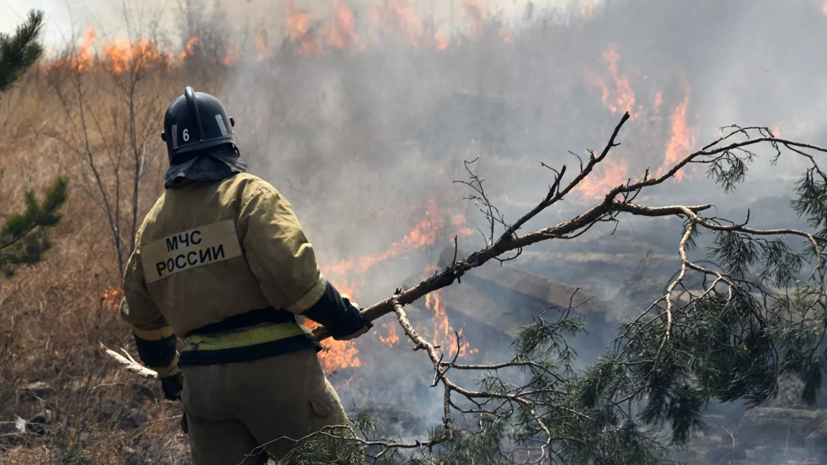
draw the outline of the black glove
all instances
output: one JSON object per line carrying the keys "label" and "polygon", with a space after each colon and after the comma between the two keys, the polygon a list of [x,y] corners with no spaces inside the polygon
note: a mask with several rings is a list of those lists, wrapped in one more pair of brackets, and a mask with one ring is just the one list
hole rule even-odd
{"label": "black glove", "polygon": [[180,371],[176,374],[168,377],[161,378],[161,384],[165,399],[173,401],[176,401],[181,399],[183,388],[183,375]]}
{"label": "black glove", "polygon": [[364,320],[357,305],[349,300],[349,296],[340,294],[328,281],[324,293],[316,304],[305,311],[303,315],[325,326],[332,337],[337,340],[349,340],[362,335],[372,328],[372,324]]}
{"label": "black glove", "polygon": [[344,341],[354,339],[368,332],[373,327],[372,323],[365,320],[361,314],[358,305],[350,302],[349,297],[343,294],[342,299],[347,309],[342,319],[332,326],[328,328],[330,335],[336,340]]}

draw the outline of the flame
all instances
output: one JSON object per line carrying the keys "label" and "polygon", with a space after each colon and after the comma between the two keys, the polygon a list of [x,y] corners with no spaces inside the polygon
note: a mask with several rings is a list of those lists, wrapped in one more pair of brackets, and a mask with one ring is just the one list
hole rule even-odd
{"label": "flame", "polygon": [[[664,174],[689,153],[694,147],[697,130],[687,125],[686,114],[689,105],[691,89],[686,79],[682,77],[681,84],[685,93],[685,98],[676,108],[671,117],[672,125],[672,136],[667,146],[664,163],[658,170],[656,175],[660,176]],[[683,169],[675,173],[675,178],[679,181],[683,179],[684,174]]]}
{"label": "flame", "polygon": [[[441,212],[436,198],[430,198],[427,202],[427,206],[424,217],[415,226],[401,241],[394,242],[388,250],[381,252],[367,255],[341,262],[336,265],[324,267],[323,271],[326,275],[332,273],[340,276],[344,276],[350,273],[363,273],[376,264],[421,248],[435,244],[440,234],[444,233],[446,225],[443,212]],[[458,214],[450,218],[454,234],[464,237],[473,234],[472,230],[466,226],[467,221],[464,215]]]}
{"label": "flame", "polygon": [[263,60],[269,56],[269,52],[267,48],[266,35],[263,28],[253,39],[255,49],[256,49],[258,60]]}
{"label": "flame", "polygon": [[467,227],[467,221],[466,216],[460,213],[454,216],[451,220],[452,225],[456,231],[457,235],[465,237],[473,234],[473,230]]}
{"label": "flame", "polygon": [[[318,354],[320,362],[325,373],[330,373],[338,369],[352,367],[358,367],[362,364],[358,357],[359,351],[355,346],[347,341],[339,341],[329,338],[321,342],[323,349]],[[342,294],[346,294],[352,298],[354,294],[352,289],[347,282],[338,281],[336,287]],[[303,324],[311,330],[319,325],[316,321],[306,320]]]}
{"label": "flame", "polygon": [[655,101],[653,107],[654,112],[658,112],[663,101],[663,92],[659,92],[656,94]]}
{"label": "flame", "polygon": [[109,308],[115,309],[119,308],[123,296],[123,292],[121,288],[109,286],[103,294],[100,299],[102,305]]}
{"label": "flame", "polygon": [[510,43],[512,39],[511,33],[506,29],[504,29],[504,28],[500,30],[500,36],[504,43]]}
{"label": "flame", "polygon": [[[329,338],[321,342],[322,350],[318,354],[319,360],[324,372],[328,374],[342,368],[357,367],[361,366],[361,362],[358,356],[359,352],[357,348],[348,341],[339,341]],[[302,324],[311,330],[320,325],[312,320],[307,320]]]}
{"label": "flame", "polygon": [[614,113],[620,113],[629,112],[633,119],[640,115],[634,112],[635,95],[626,76],[620,76],[618,73],[618,62],[621,57],[616,50],[616,45],[612,44],[603,53],[600,61],[608,64],[608,70],[614,85],[611,90],[599,74],[591,72],[587,72],[586,76],[589,83],[602,89],[602,98],[605,106]]}
{"label": "flame", "polygon": [[[378,263],[435,244],[438,238],[449,233],[464,237],[474,232],[467,226],[467,220],[463,214],[450,214],[441,208],[437,198],[431,198],[427,201],[424,215],[416,224],[412,230],[399,241],[393,243],[389,249],[379,253],[370,254],[344,261],[332,266],[324,266],[322,270],[326,276],[335,275],[336,287],[341,293],[353,296],[357,286],[353,281],[343,278],[361,274]],[[325,352],[320,356],[323,366],[327,372],[338,368],[359,366],[358,351],[351,345],[334,341],[329,343],[324,341]],[[435,312],[435,327],[434,334],[448,345],[456,346],[454,333],[449,324],[443,307],[439,306]],[[394,322],[388,322],[382,326],[387,329],[387,335],[379,335],[380,341],[391,347],[400,340]],[[462,354],[470,353],[464,344]]]}
{"label": "flame", "polygon": [[116,75],[121,74],[130,68],[135,71],[139,70],[149,63],[159,61],[162,57],[157,44],[151,44],[147,39],[142,39],[136,42],[124,39],[117,39],[112,42],[104,46],[102,55],[104,68]]}
{"label": "flame", "polygon": [[355,30],[355,16],[352,9],[342,0],[334,0],[334,5],[335,15],[327,37],[327,44],[336,48],[341,49],[350,48],[356,45],[361,46],[361,42]]}
{"label": "flame", "polygon": [[383,328],[387,329],[389,335],[385,336],[379,335],[379,338],[382,343],[387,345],[392,348],[399,340],[396,330],[396,325],[394,321],[390,321],[383,324]]}
{"label": "flame", "polygon": [[446,33],[442,31],[439,31],[434,34],[434,43],[437,50],[443,50],[447,49],[450,44],[450,39]]}
{"label": "flame", "polygon": [[617,160],[610,158],[606,158],[592,173],[580,182],[576,189],[582,198],[595,199],[600,199],[607,194],[612,189],[624,183],[628,180],[628,163],[624,160]]}
{"label": "flame", "polygon": [[470,32],[472,37],[476,37],[481,33],[484,21],[486,17],[485,11],[480,3],[480,0],[464,0],[463,5],[463,9],[464,15],[469,22],[470,26]]}
{"label": "flame", "polygon": [[124,72],[132,54],[132,45],[130,41],[122,39],[118,39],[104,47],[103,52],[103,56],[106,62],[105,66],[116,74],[120,74]]}
{"label": "flame", "polygon": [[[444,352],[447,348],[448,357],[453,357],[457,352],[457,337],[448,319],[445,307],[440,298],[439,291],[435,291],[426,295],[426,307],[434,311],[432,343],[441,347]],[[459,351],[459,357],[465,357],[479,351],[476,349],[472,349],[468,342],[462,342],[460,338]],[[462,337],[462,328],[457,333]]]}
{"label": "flame", "polygon": [[224,66],[231,67],[236,65],[240,62],[241,58],[241,52],[239,44],[231,38],[230,43],[227,49],[225,57],[220,61]]}
{"label": "flame", "polygon": [[782,135],[787,133],[785,125],[786,126],[784,121],[779,121],[781,122],[776,123],[770,127],[770,130],[775,138],[780,138],[784,136]]}
{"label": "flame", "polygon": [[328,339],[322,342],[323,348],[318,354],[319,360],[325,373],[330,373],[338,369],[361,366],[361,362],[358,356],[359,351],[355,346],[347,341],[337,341],[332,339]]}
{"label": "flame", "polygon": [[193,53],[199,42],[199,38],[194,36],[190,38],[185,46],[179,55],[179,61],[183,62],[188,57],[193,55]]}
{"label": "flame", "polygon": [[285,7],[287,14],[286,22],[288,27],[288,32],[289,38],[300,46],[300,53],[303,55],[313,55],[321,52],[321,44],[315,34],[311,27],[311,17],[309,12],[295,9],[293,0],[287,0]]}
{"label": "flame", "polygon": [[90,26],[85,31],[81,39],[81,44],[63,57],[55,60],[47,69],[48,70],[59,68],[68,67],[78,72],[82,72],[91,68],[94,58],[92,51],[92,47],[96,40],[97,36],[94,28]]}
{"label": "flame", "polygon": [[424,30],[423,24],[416,14],[410,0],[387,0],[375,5],[369,9],[369,15],[380,30],[387,34],[393,34],[395,30],[400,30],[404,32],[410,44],[417,47],[422,38]]}

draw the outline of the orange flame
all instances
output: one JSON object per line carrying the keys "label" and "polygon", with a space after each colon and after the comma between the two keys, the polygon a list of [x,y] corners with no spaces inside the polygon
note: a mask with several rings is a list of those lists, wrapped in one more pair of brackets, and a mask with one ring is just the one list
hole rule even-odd
{"label": "orange flame", "polygon": [[179,55],[179,61],[184,61],[187,57],[192,56],[199,42],[198,37],[191,37]]}
{"label": "orange flame", "polygon": [[121,288],[109,286],[101,297],[101,304],[106,307],[115,309],[119,307],[121,301],[123,296],[123,292]]}
{"label": "orange flame", "polygon": [[506,29],[501,29],[499,34],[503,42],[507,44],[511,42],[512,38],[511,33]]}
{"label": "orange flame", "polygon": [[593,199],[600,199],[607,194],[612,189],[624,183],[628,180],[628,163],[624,160],[617,161],[611,158],[607,158],[601,162],[592,174],[583,179],[576,189],[579,194],[582,198]]}
{"label": "orange flame", "polygon": [[145,38],[135,42],[124,39],[117,39],[103,47],[102,55],[104,68],[116,75],[121,74],[129,69],[138,71],[149,63],[160,60],[162,56],[159,52],[158,45],[149,43]]}
{"label": "orange flame", "polygon": [[[338,369],[352,367],[358,367],[362,364],[358,357],[359,351],[355,346],[347,341],[339,341],[329,338],[321,342],[323,349],[318,355],[320,362],[325,373],[330,373]],[[351,298],[354,296],[353,289],[346,281],[338,281],[336,287],[342,294],[346,294]],[[320,325],[312,320],[305,320],[304,325],[311,330]]]}
{"label": "orange flame", "polygon": [[97,37],[95,30],[90,25],[86,30],[82,36],[80,45],[72,49],[64,56],[55,60],[51,64],[46,67],[47,71],[65,67],[80,72],[90,70],[94,61],[93,49],[92,48],[96,41]]}
{"label": "orange flame", "polygon": [[616,50],[616,45],[611,45],[604,51],[600,61],[609,64],[608,70],[614,84],[613,89],[610,89],[601,76],[596,73],[591,72],[587,72],[587,82],[602,89],[602,98],[605,106],[614,113],[620,113],[629,112],[632,118],[639,116],[634,111],[635,95],[626,76],[620,76],[618,73],[618,62],[621,57]]}
{"label": "orange flame", "polygon": [[387,345],[390,347],[394,346],[399,340],[396,330],[396,325],[394,321],[390,321],[383,324],[382,326],[387,329],[389,335],[385,336],[379,335],[379,338],[382,343]]}
{"label": "orange flame", "polygon": [[[427,208],[425,212],[425,217],[418,222],[412,231],[405,235],[401,241],[394,242],[389,249],[383,252],[376,253],[341,262],[336,265],[323,267],[323,271],[326,275],[332,273],[343,277],[349,273],[363,273],[376,264],[421,248],[427,246],[435,244],[440,234],[444,232],[446,224],[443,213],[439,209],[436,198],[430,198],[427,202]],[[472,230],[466,226],[466,220],[464,215],[458,213],[451,218],[451,224],[456,235],[464,237],[473,234]]]}
{"label": "orange flame", "polygon": [[450,44],[450,38],[444,31],[439,31],[434,34],[434,44],[437,50],[443,50],[447,49]]}
{"label": "orange flame", "polygon": [[393,34],[395,30],[400,30],[404,32],[410,44],[417,47],[423,36],[424,28],[422,22],[415,13],[414,8],[410,0],[386,0],[385,2],[375,5],[369,9],[369,14],[377,26],[384,32],[388,34]]}
{"label": "orange flame", "polygon": [[776,123],[770,127],[770,130],[774,136],[778,138],[783,137],[787,133],[784,121],[779,121],[781,122]]}
{"label": "orange flame", "polygon": [[[671,117],[672,125],[672,136],[667,146],[664,163],[658,170],[656,175],[661,176],[669,170],[678,162],[686,156],[694,147],[697,130],[687,126],[686,113],[689,105],[691,89],[687,81],[682,76],[681,85],[685,92],[685,97],[682,103],[677,106]],[[679,181],[683,179],[685,168],[675,174],[675,178]]]}
{"label": "orange flame", "polygon": [[658,92],[656,95],[655,101],[653,107],[654,112],[658,112],[663,101],[663,92]]}
{"label": "orange flame", "polygon": [[335,16],[329,32],[327,36],[327,44],[339,49],[349,48],[360,44],[360,40],[355,31],[355,16],[352,9],[342,0],[334,0],[334,4]]}
{"label": "orange flame", "polygon": [[293,0],[287,0],[286,5],[288,32],[289,38],[300,46],[300,53],[303,55],[313,55],[321,52],[321,44],[313,31],[311,27],[311,17],[309,12],[295,9]]}
{"label": "orange flame", "polygon": [[[434,311],[433,322],[434,323],[433,332],[432,343],[441,347],[443,351],[447,351],[449,357],[453,357],[457,352],[457,337],[449,322],[444,304],[440,301],[439,290],[426,295],[426,307]],[[459,357],[463,357],[478,352],[478,350],[471,348],[468,342],[462,342],[460,339],[459,350]],[[462,328],[457,333],[462,337]]]}
{"label": "orange flame", "polygon": [[463,11],[465,16],[469,22],[470,26],[470,33],[472,37],[476,37],[481,33],[484,21],[486,17],[485,11],[481,5],[479,0],[464,0],[463,7]]}
{"label": "orange flame", "polygon": [[240,62],[241,58],[241,52],[239,44],[231,38],[230,43],[227,49],[225,57],[221,61],[222,65],[229,67],[234,66]]}
{"label": "orange flame", "polygon": [[[329,338],[321,342],[323,349],[318,354],[319,360],[325,373],[330,373],[338,369],[352,367],[357,367],[361,366],[361,362],[358,356],[359,352],[357,348],[349,341],[339,341]],[[312,320],[307,320],[302,324],[311,330],[320,325]]]}
{"label": "orange flame", "polygon": [[254,38],[254,46],[256,50],[258,59],[261,61],[270,56],[267,46],[266,37],[264,30],[262,29]]}
{"label": "orange flame", "polygon": [[[432,198],[427,201],[425,215],[402,240],[393,243],[389,249],[383,252],[368,255],[341,262],[335,265],[323,267],[323,273],[328,276],[333,274],[336,278],[336,287],[344,294],[352,295],[357,286],[343,277],[363,273],[376,264],[434,244],[442,234],[448,235],[448,231],[459,236],[466,236],[474,233],[468,226],[464,214],[451,215],[441,209],[436,198]],[[323,366],[327,372],[339,368],[351,366],[359,366],[358,351],[351,345],[341,343],[324,341],[325,353],[321,355]],[[448,323],[443,307],[439,307],[435,317],[435,334],[441,334],[440,340],[446,340],[446,344],[456,346],[453,331]],[[384,344],[392,346],[398,342],[399,338],[394,322],[388,322],[382,326],[388,330],[387,335],[379,335],[380,341]]]}
{"label": "orange flame", "polygon": [[76,67],[77,71],[83,71],[86,67],[86,69],[90,68],[93,60],[91,49],[93,44],[96,40],[96,34],[92,26],[88,27],[83,36],[81,45],[76,58]]}
{"label": "orange flame", "polygon": [[347,341],[337,341],[332,339],[328,339],[322,342],[323,350],[318,353],[319,360],[325,373],[330,373],[338,369],[352,367],[357,367],[361,366],[361,362],[358,356],[359,351],[355,346]]}

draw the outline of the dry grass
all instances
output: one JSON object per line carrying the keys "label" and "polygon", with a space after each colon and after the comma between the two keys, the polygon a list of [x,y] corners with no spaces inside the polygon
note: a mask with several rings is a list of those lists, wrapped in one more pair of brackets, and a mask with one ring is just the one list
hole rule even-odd
{"label": "dry grass", "polygon": [[[187,455],[186,437],[179,430],[179,406],[160,399],[160,389],[151,381],[142,380],[120,369],[97,349],[99,341],[115,348],[131,346],[130,332],[117,313],[119,276],[107,220],[83,185],[83,168],[54,135],[69,134],[61,106],[42,69],[34,71],[0,101],[0,121],[7,121],[0,130],[0,213],[8,213],[20,207],[26,188],[42,192],[59,173],[71,177],[70,197],[63,211],[64,219],[53,234],[54,246],[40,265],[20,270],[17,276],[0,282],[0,436],[0,463],[58,463],[67,464],[180,463]],[[118,108],[117,91],[101,73],[83,76],[95,100],[92,104],[100,110]],[[144,178],[139,218],[157,197],[158,169]],[[29,427],[26,433],[17,435],[14,424],[17,416],[30,420],[38,415],[51,417],[44,427]],[[101,152],[105,186],[111,192],[117,183]],[[103,132],[90,142],[93,148],[100,149],[106,137],[115,138],[117,134]],[[120,198],[125,213],[132,200],[126,193]],[[131,193],[129,179],[121,179],[123,192]],[[38,382],[43,383],[32,391],[26,388]],[[161,104],[156,102],[154,112],[162,111]]]}

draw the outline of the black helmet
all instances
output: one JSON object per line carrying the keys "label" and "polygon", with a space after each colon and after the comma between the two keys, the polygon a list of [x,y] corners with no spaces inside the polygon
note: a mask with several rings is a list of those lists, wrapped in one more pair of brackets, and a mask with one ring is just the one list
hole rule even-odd
{"label": "black helmet", "polygon": [[185,89],[184,94],[172,102],[166,111],[164,119],[164,132],[160,135],[166,143],[170,164],[175,165],[174,159],[177,155],[217,146],[223,144],[230,144],[236,148],[233,129],[234,119],[227,116],[227,112],[221,102],[210,94],[195,92],[188,85]]}

